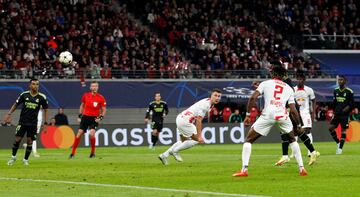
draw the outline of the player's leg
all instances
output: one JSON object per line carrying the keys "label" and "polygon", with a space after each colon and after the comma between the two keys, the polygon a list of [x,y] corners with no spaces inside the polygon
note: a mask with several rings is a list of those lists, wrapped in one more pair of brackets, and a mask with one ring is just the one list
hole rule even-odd
{"label": "player's leg", "polygon": [[89,134],[90,134],[90,138],[91,152],[89,158],[94,158],[95,156],[95,145],[96,141],[95,134],[96,131],[95,128],[91,128]]}
{"label": "player's leg", "polygon": [[242,167],[241,171],[234,173],[233,176],[240,177],[248,176],[248,167],[251,154],[252,147],[252,143],[254,143],[257,139],[261,137],[262,135],[255,131],[255,130],[253,126],[249,131],[244,144],[243,143],[242,156]]}
{"label": "player's leg", "polygon": [[338,118],[339,117],[336,117],[334,116],[331,121],[329,126],[329,130],[330,134],[335,142],[336,142],[336,143],[339,147],[339,142],[340,142],[338,138],[335,130],[336,128],[340,123],[340,122]]}
{"label": "player's leg", "polygon": [[23,162],[24,165],[29,165],[29,164],[28,160],[30,155],[32,151],[32,144],[34,139],[35,139],[37,138],[33,136],[29,136],[28,134],[27,139],[27,146],[26,148],[24,157]]}
{"label": "player's leg", "polygon": [[341,117],[341,122],[340,122],[342,130],[341,134],[341,138],[338,149],[337,150],[336,154],[342,154],[342,150],[345,143],[346,137],[346,130],[348,127],[348,118],[346,117]]}
{"label": "player's leg", "polygon": [[12,149],[12,154],[11,158],[8,162],[7,164],[9,165],[13,165],[13,164],[16,160],[17,151],[18,151],[20,144],[20,143],[22,139],[25,134],[25,131],[24,126],[18,125],[16,128],[15,140],[14,141]]}
{"label": "player's leg", "polygon": [[[298,143],[295,139],[295,135],[294,131],[299,130],[293,128],[293,124],[290,119],[284,118],[286,119],[282,119],[277,122],[282,133],[287,134],[289,139],[291,149],[298,164],[301,177],[302,176],[306,176],[307,174],[307,173],[304,167],[301,152],[300,147]],[[299,138],[301,138],[300,135]]]}
{"label": "player's leg", "polygon": [[281,134],[282,144],[282,156],[279,161],[275,163],[276,166],[280,166],[290,161],[290,159],[288,155],[289,146],[290,142],[289,136],[286,134]]}
{"label": "player's leg", "polygon": [[159,138],[159,132],[161,132],[162,128],[162,123],[158,122],[154,122],[156,121],[152,122],[152,130],[153,128],[151,139],[151,144],[149,145],[149,149],[153,149],[157,142]]}
{"label": "player's leg", "polygon": [[[33,139],[32,148],[32,149],[34,157],[40,157],[39,153],[37,151],[37,139],[35,139],[34,141]],[[41,125],[37,125],[37,133],[36,131],[38,137],[38,133],[39,134],[41,129]]]}

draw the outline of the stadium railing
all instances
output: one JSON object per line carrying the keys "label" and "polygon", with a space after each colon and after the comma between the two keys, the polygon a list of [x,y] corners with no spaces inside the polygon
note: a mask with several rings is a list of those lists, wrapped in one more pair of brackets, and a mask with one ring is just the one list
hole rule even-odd
{"label": "stadium railing", "polygon": [[[165,71],[153,70],[131,70],[129,71],[117,69],[111,69],[111,75],[105,75],[99,70],[96,71],[92,70],[70,70],[66,69],[58,70],[34,70],[30,71],[24,70],[10,70],[2,69],[0,72],[0,79],[24,79],[34,77],[41,79],[79,79],[83,78],[90,79],[217,79],[221,78],[228,79],[248,79],[254,78],[265,79],[270,77],[269,73],[266,69],[258,70],[184,70],[169,70]],[[334,70],[315,70],[309,78],[335,78],[338,73]],[[291,70],[287,72],[290,77],[295,77],[295,71]]]}

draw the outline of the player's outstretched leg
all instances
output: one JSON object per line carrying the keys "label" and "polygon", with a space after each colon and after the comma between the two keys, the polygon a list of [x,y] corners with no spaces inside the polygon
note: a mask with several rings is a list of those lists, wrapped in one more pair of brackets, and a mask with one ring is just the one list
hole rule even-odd
{"label": "player's outstretched leg", "polygon": [[160,160],[164,165],[168,165],[168,161],[167,159],[170,154],[174,148],[182,144],[182,141],[180,141],[182,140],[178,141],[175,143],[168,149],[163,153],[158,156],[158,157]]}
{"label": "player's outstretched leg", "polygon": [[311,140],[307,134],[303,131],[301,132],[303,133],[298,133],[300,139],[302,140],[304,144],[307,148],[310,153],[310,158],[309,165],[313,165],[316,161],[317,157],[321,156],[319,155],[321,154],[317,151],[315,149],[312,143],[311,144]]}
{"label": "player's outstretched leg", "polygon": [[341,139],[339,144],[338,146],[338,150],[337,148],[336,154],[342,154],[342,150],[345,143],[346,137],[346,130],[344,129],[342,129]]}
{"label": "player's outstretched leg", "polygon": [[18,137],[17,136],[13,145],[12,151],[12,155],[10,159],[10,160],[6,163],[10,166],[14,164],[16,160],[16,155],[19,148],[20,143],[22,138]]}
{"label": "player's outstretched leg", "polygon": [[275,163],[276,166],[280,166],[290,161],[290,159],[288,155],[289,142],[289,138],[287,134],[283,134],[281,135],[282,143],[282,156],[279,161]]}
{"label": "player's outstretched leg", "polygon": [[234,177],[247,177],[248,175],[248,167],[251,154],[252,147],[252,143],[256,141],[261,135],[258,133],[252,128],[251,128],[247,136],[246,142],[243,144],[242,157],[242,169],[239,171],[233,174]]}

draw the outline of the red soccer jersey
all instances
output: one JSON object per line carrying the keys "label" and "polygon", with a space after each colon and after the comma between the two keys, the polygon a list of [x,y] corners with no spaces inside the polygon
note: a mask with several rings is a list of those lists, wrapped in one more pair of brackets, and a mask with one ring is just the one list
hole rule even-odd
{"label": "red soccer jersey", "polygon": [[81,102],[84,103],[84,108],[83,115],[88,116],[99,116],[101,107],[106,106],[106,102],[104,97],[101,94],[97,93],[94,95],[90,92],[86,92],[82,97]]}

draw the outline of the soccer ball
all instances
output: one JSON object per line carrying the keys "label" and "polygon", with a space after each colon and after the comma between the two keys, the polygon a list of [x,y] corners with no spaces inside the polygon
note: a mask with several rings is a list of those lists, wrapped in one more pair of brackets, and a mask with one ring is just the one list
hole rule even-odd
{"label": "soccer ball", "polygon": [[72,62],[73,58],[72,54],[70,52],[66,51],[62,52],[61,52],[59,56],[59,62],[64,65],[68,65]]}

